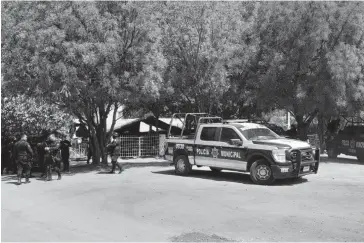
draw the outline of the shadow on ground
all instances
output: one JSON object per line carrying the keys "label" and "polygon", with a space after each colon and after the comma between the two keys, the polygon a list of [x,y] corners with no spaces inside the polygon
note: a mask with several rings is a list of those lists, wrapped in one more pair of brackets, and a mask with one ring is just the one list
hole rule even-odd
{"label": "shadow on ground", "polygon": [[325,157],[321,157],[321,162],[324,163],[330,163],[347,164],[364,165],[364,162],[362,162],[356,159],[355,157],[351,158],[336,158],[336,159]]}
{"label": "shadow on ground", "polygon": [[[80,174],[93,172],[97,172],[97,174],[107,174],[111,169],[111,164],[109,163],[108,165],[102,164],[100,165],[86,164],[85,161],[79,161],[82,163],[75,164],[70,166],[70,173],[62,173],[63,177],[73,176],[77,174]],[[158,166],[159,167],[165,167],[170,166],[171,162],[166,162],[161,162],[120,162],[121,165],[124,171],[131,168],[138,167],[147,167],[149,166],[154,167]],[[14,174],[6,174],[1,177],[2,181],[16,181],[18,175]],[[31,178],[42,180],[45,180],[42,178],[40,178],[41,172],[38,170],[32,172]],[[53,178],[57,178],[57,174],[54,172],[52,172]],[[119,171],[116,169],[116,173]]]}
{"label": "shadow on ground", "polygon": [[[221,181],[238,183],[249,184],[254,184],[251,180],[249,174],[243,174],[243,173],[227,171],[217,172],[198,170],[192,170],[192,172],[186,177],[190,177],[210,180]],[[290,186],[307,182],[307,178],[298,178],[294,179],[278,180],[271,186]],[[153,171],[152,173],[164,175],[177,176],[174,170],[165,170],[161,171]]]}
{"label": "shadow on ground", "polygon": [[167,167],[171,166],[171,162],[164,161],[162,162],[139,162],[135,163],[125,162],[120,162],[120,164],[124,170],[127,169],[137,167],[157,167],[155,166],[162,167]]}
{"label": "shadow on ground", "polygon": [[191,232],[193,233],[186,233],[179,236],[177,236],[170,238],[170,241],[173,242],[234,242],[234,241],[214,234],[212,235],[196,232]]}

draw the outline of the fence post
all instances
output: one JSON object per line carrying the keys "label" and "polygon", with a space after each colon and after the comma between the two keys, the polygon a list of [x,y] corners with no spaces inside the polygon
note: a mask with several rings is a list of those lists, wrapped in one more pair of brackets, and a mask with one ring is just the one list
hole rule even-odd
{"label": "fence post", "polygon": [[166,137],[166,135],[164,134],[160,134],[159,137],[159,155],[160,157],[164,156],[164,151],[165,153],[164,149],[164,145]]}
{"label": "fence post", "polygon": [[141,157],[141,137],[137,138],[139,139],[139,143],[138,148],[139,146],[138,152],[138,156]]}

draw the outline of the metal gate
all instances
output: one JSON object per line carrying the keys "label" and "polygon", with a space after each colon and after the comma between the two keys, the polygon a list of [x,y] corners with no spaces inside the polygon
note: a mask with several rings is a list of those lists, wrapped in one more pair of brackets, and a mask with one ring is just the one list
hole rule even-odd
{"label": "metal gate", "polygon": [[[164,152],[164,144],[166,135],[162,134],[163,135],[156,134],[158,135],[136,136],[128,135],[124,135],[118,138],[121,144],[120,150],[120,157],[125,158],[151,157],[163,156]],[[87,143],[84,142],[80,143],[74,142],[70,151],[70,157],[74,159],[87,159]]]}
{"label": "metal gate", "polygon": [[160,141],[161,143],[160,135],[135,136],[129,135],[124,135],[119,138],[121,143],[121,149],[120,154],[122,158],[127,158],[148,157],[153,157],[160,156]]}

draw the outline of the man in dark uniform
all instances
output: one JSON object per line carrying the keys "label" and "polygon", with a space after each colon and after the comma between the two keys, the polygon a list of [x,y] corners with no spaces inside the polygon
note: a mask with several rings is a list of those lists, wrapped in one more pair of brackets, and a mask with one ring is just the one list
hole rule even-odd
{"label": "man in dark uniform", "polygon": [[292,128],[286,131],[286,135],[290,138],[296,139],[298,134],[297,133],[297,129],[295,124],[292,124],[291,127]]}
{"label": "man in dark uniform", "polygon": [[58,180],[62,179],[61,178],[60,167],[60,159],[56,157],[59,151],[59,144],[57,140],[53,134],[51,134],[48,138],[45,144],[45,156],[46,176],[46,180],[50,181],[51,179],[52,181],[52,170],[56,171],[58,175]]}
{"label": "man in dark uniform", "polygon": [[116,133],[114,133],[112,137],[113,139],[111,143],[107,145],[107,150],[111,157],[112,168],[113,169],[109,172],[113,174],[115,171],[116,165],[119,169],[119,175],[123,170],[121,166],[117,161],[121,151],[121,146],[120,142],[117,141],[118,134]]}
{"label": "man in dark uniform", "polygon": [[69,161],[70,153],[69,148],[72,146],[70,142],[66,139],[64,140],[62,140],[60,146],[61,151],[61,155],[64,167],[63,172],[69,172]]}
{"label": "man in dark uniform", "polygon": [[31,166],[31,158],[29,158],[29,154],[32,158],[33,152],[28,142],[27,141],[27,137],[24,133],[24,135],[22,135],[20,141],[19,141],[14,144],[13,153],[17,166],[18,172],[17,170],[18,180],[18,184],[21,184],[21,180],[23,171],[24,170],[26,180],[26,184],[27,183],[31,182],[29,181]]}
{"label": "man in dark uniform", "polygon": [[40,169],[42,173],[41,176],[42,177],[44,177],[46,174],[45,157],[45,151],[46,143],[44,142],[37,144],[37,150],[39,162]]}
{"label": "man in dark uniform", "polygon": [[10,139],[6,139],[2,145],[1,164],[2,173],[3,173],[5,168],[7,174],[11,169],[13,172],[17,171],[16,167],[14,165],[15,161],[14,163],[12,154],[13,150],[13,147],[15,143],[16,139],[16,138],[12,136],[8,138]]}
{"label": "man in dark uniform", "polygon": [[91,159],[93,154],[92,153],[92,147],[90,139],[87,144],[87,164],[91,163],[90,162],[90,158]]}

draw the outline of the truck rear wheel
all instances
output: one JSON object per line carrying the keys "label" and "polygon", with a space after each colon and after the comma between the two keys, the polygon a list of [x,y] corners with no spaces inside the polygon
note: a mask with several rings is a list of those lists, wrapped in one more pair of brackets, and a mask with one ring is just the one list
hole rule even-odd
{"label": "truck rear wheel", "polygon": [[178,175],[187,175],[191,172],[192,168],[192,166],[189,162],[187,157],[184,155],[180,155],[176,157],[174,161],[175,167],[175,173]]}
{"label": "truck rear wheel", "polygon": [[332,158],[336,159],[338,155],[338,154],[335,148],[328,148],[327,153],[329,158]]}
{"label": "truck rear wheel", "polygon": [[251,165],[250,170],[250,176],[252,180],[255,184],[264,185],[270,185],[274,183],[275,179],[274,179],[272,170],[269,163],[264,159],[261,159],[256,161]]}

